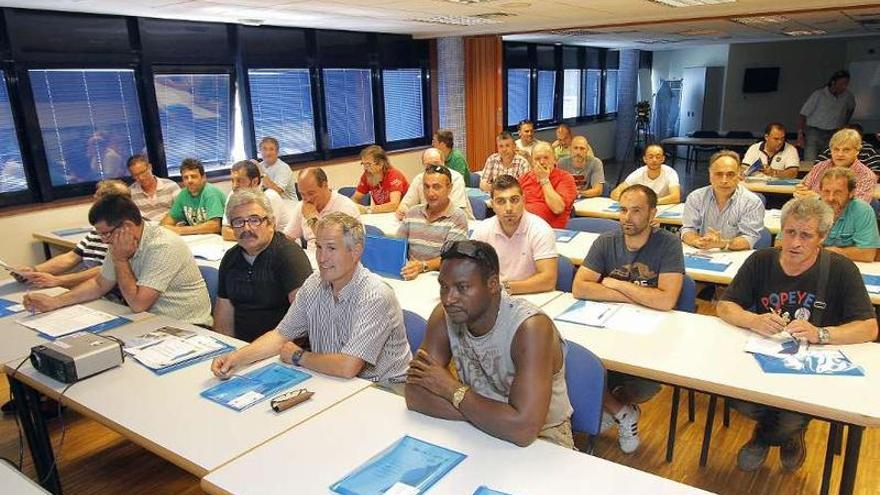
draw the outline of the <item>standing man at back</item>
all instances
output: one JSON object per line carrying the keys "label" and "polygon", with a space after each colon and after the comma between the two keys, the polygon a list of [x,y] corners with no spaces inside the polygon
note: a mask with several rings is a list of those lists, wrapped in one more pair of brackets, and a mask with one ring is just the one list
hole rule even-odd
{"label": "standing man at back", "polygon": [[847,90],[850,80],[850,74],[843,69],[834,73],[825,86],[814,91],[802,106],[797,119],[797,128],[798,132],[797,145],[804,147],[804,161],[813,162],[819,152],[825,148],[834,132],[848,123],[854,112],[856,104],[854,95]]}

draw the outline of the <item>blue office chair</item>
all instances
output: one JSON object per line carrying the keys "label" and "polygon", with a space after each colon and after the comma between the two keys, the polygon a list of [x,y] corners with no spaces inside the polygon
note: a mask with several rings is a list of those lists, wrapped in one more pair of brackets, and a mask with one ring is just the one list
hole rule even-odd
{"label": "blue office chair", "polygon": [[201,275],[205,281],[211,302],[212,312],[214,307],[218,291],[219,281],[219,270],[213,266],[203,265],[198,265]]}
{"label": "blue office chair", "polygon": [[356,187],[347,186],[346,187],[342,187],[337,190],[338,193],[344,196],[351,198],[354,194],[356,191]]}
{"label": "blue office chair", "polygon": [[475,219],[482,220],[488,217],[488,208],[483,197],[474,197],[469,195],[468,197]]}
{"label": "blue office chair", "polygon": [[481,179],[481,174],[478,172],[471,172],[469,175],[469,180],[468,187],[477,188],[479,188],[479,184]]}
{"label": "blue office chair", "polygon": [[407,338],[413,355],[415,355],[423,340],[427,329],[427,321],[422,317],[411,311],[403,310],[404,323],[407,335]]}
{"label": "blue office chair", "polygon": [[755,195],[760,199],[765,208],[766,208],[767,200],[766,196],[763,194],[759,192],[751,192]]}
{"label": "blue office chair", "polygon": [[610,197],[610,194],[616,186],[611,184],[610,182],[605,182],[603,185],[603,189],[602,196],[605,197]]}
{"label": "blue office chair", "polygon": [[570,218],[566,225],[566,229],[594,233],[600,233],[619,230],[619,221],[604,218],[582,217]]}
{"label": "blue office chair", "polygon": [[765,227],[760,230],[760,236],[759,240],[754,243],[754,249],[761,249],[769,247],[772,245],[772,239],[771,234],[768,229]]}
{"label": "blue office chair", "polygon": [[589,436],[589,447],[587,453],[593,455],[594,437],[600,433],[606,377],[606,372],[603,364],[593,353],[578,344],[566,340],[565,370],[567,389],[573,412],[571,419],[572,431],[584,433]]}
{"label": "blue office chair", "polygon": [[696,285],[694,280],[688,275],[684,274],[681,290],[676,305],[675,310],[692,313],[696,313]]}
{"label": "blue office chair", "polygon": [[561,255],[558,256],[556,289],[563,292],[571,292],[572,290],[574,275],[576,270],[569,258]]}
{"label": "blue office chair", "polygon": [[383,231],[379,228],[373,225],[365,224],[364,223],[365,235],[381,236],[385,235]]}

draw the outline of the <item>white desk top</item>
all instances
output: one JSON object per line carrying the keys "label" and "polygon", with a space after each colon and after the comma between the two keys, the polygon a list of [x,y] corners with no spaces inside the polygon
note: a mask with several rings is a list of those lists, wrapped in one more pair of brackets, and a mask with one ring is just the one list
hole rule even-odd
{"label": "white desk top", "polygon": [[592,494],[669,494],[706,493],[697,489],[592,456],[563,448],[540,439],[524,449],[487,435],[467,423],[441,420],[407,410],[403,398],[380,390],[371,389],[361,392],[324,413],[211,473],[202,480],[202,486],[208,493],[243,494],[333,493],[327,488],[405,434],[464,453],[468,456],[428,491],[432,495],[470,495],[481,485],[518,495],[583,493],[588,487]]}
{"label": "white desk top", "polygon": [[[865,377],[769,374],[763,372],[754,357],[743,351],[747,339],[752,332],[729,325],[717,317],[677,312],[659,312],[644,308],[645,312],[656,315],[658,327],[651,329],[642,324],[631,328],[601,329],[554,320],[563,337],[589,349],[601,359],[607,368],[655,380],[801,412],[848,423],[871,427],[880,426],[880,376],[880,344],[870,343],[838,347],[853,361],[865,369]],[[571,294],[564,294],[542,308],[549,316],[556,317],[576,301]]]}
{"label": "white desk top", "polygon": [[[200,397],[199,393],[219,382],[210,372],[210,359],[159,377],[130,358],[123,365],[75,384],[66,392],[63,402],[188,471],[200,476],[332,406],[360,390],[371,386],[371,382],[356,378],[349,380],[326,376],[310,371],[313,377],[299,385],[316,393],[312,399],[281,414],[273,413],[267,400],[239,413]],[[108,331],[108,336],[135,336],[168,325],[204,332],[209,331],[194,326],[182,324],[164,317],[157,316],[147,320]],[[37,372],[28,362],[19,371],[18,378],[54,399],[65,386]],[[241,341],[211,333],[216,337],[242,346]],[[6,364],[5,371],[11,373],[11,366],[17,363]],[[272,362],[268,359],[254,366]]]}
{"label": "white desk top", "polygon": [[362,214],[360,217],[360,221],[365,225],[371,225],[378,228],[387,236],[395,236],[401,223],[397,219],[394,212],[382,213]]}
{"label": "white desk top", "polygon": [[50,494],[45,490],[32,480],[20,472],[7,462],[0,460],[0,493],[19,495],[27,495]]}

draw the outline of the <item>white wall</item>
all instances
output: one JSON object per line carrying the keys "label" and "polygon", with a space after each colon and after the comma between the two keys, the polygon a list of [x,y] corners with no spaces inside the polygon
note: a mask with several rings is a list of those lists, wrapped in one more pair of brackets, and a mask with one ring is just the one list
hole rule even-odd
{"label": "white wall", "polygon": [[683,75],[683,68],[707,66],[705,67],[726,66],[728,62],[729,45],[709,45],[698,47],[653,51],[652,74],[651,78],[653,90],[652,95],[657,91],[661,80],[681,79]]}
{"label": "white wall", "polygon": [[[612,159],[614,155],[616,132],[615,134],[616,123],[613,119],[608,121],[592,122],[580,125],[572,126],[572,135],[576,136],[580,135],[586,137],[588,141],[593,149],[596,156],[603,160]],[[556,139],[555,132],[556,126],[551,128],[539,130],[536,134],[537,138],[551,143]]]}

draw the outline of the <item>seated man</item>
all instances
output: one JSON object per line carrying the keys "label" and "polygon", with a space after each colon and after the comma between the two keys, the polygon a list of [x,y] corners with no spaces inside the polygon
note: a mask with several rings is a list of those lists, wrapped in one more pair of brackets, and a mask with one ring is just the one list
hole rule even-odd
{"label": "seated man", "polygon": [[[254,189],[239,189],[227,200],[227,213],[237,244],[226,252],[219,266],[218,292],[214,308],[214,330],[250,342],[266,332],[275,328],[286,313],[296,294],[297,290],[313,272],[308,258],[298,243],[291,240],[275,228],[272,206],[266,195]],[[253,163],[246,161],[238,163],[246,163],[255,167]]]}
{"label": "seated man", "polygon": [[[768,336],[784,331],[811,344],[829,344],[836,345],[869,342],[877,338],[877,319],[858,268],[845,257],[820,248],[833,222],[833,213],[830,207],[817,198],[797,198],[786,203],[781,214],[781,249],[773,248],[763,249],[750,256],[739,270],[717,306],[717,315],[726,322]],[[771,445],[779,445],[782,466],[789,471],[797,470],[805,460],[804,435],[810,418],[795,413],[753,403],[737,402],[734,407],[757,421],[752,437],[740,450],[737,457],[737,466],[744,471],[756,471],[764,463]],[[790,294],[799,297],[781,297]]]}
{"label": "seated man", "polygon": [[180,192],[176,197],[168,214],[162,220],[160,224],[180,235],[203,234],[219,234],[221,230],[221,222],[224,212],[225,196],[221,190],[208,182],[203,165],[199,160],[188,158],[183,160],[180,169],[185,190]]}
{"label": "seated man", "polygon": [[127,166],[134,182],[130,187],[132,199],[138,207],[145,219],[155,222],[160,222],[170,210],[174,200],[180,191],[178,184],[169,179],[156,177],[152,171],[152,166],[145,155],[135,154],[128,159]]}
{"label": "seated man", "polygon": [[540,142],[544,142],[535,137],[535,127],[533,122],[527,119],[518,122],[518,134],[519,138],[515,140],[516,153],[522,156],[531,164],[531,155],[534,145]]}
{"label": "seated man", "polygon": [[[424,171],[415,176],[412,180],[409,188],[395,214],[398,220],[402,220],[410,208],[417,205],[426,203],[423,184]],[[451,203],[466,212],[467,218],[473,219],[473,215],[466,189],[466,185],[461,174],[453,170],[449,169],[452,180],[452,186],[449,196]],[[421,163],[425,170],[433,166],[445,166],[441,152],[435,148],[427,148],[421,156]]]}
{"label": "seated man", "polygon": [[570,174],[557,168],[552,148],[547,143],[540,143],[533,148],[531,167],[529,172],[520,177],[519,182],[522,189],[526,210],[542,218],[553,228],[564,228],[570,216],[573,203],[577,196],[577,191],[574,179]]}
{"label": "seated man", "polygon": [[760,238],[761,231],[764,227],[764,205],[758,197],[739,183],[739,174],[740,161],[738,153],[727,150],[723,150],[711,155],[709,162],[709,175],[710,185],[696,190],[687,197],[684,208],[680,233],[683,242],[700,249],[719,248],[725,250],[750,250]]}
{"label": "seated man", "polygon": [[294,240],[305,239],[310,247],[315,237],[313,227],[316,222],[329,214],[339,212],[344,213],[357,219],[360,214],[359,210],[351,199],[330,189],[326,173],[320,168],[308,168],[299,172],[298,179],[298,185],[302,200],[295,205],[288,226],[284,232],[288,237]]}
{"label": "seated man", "polygon": [[876,248],[880,247],[876,215],[872,207],[860,199],[853,197],[857,180],[851,169],[835,167],[826,171],[821,180],[820,198],[834,211],[834,222],[823,244],[827,250],[836,252],[854,261],[871,262],[875,260]]}
{"label": "seated man", "polygon": [[401,270],[401,276],[406,280],[410,280],[427,271],[440,270],[440,249],[445,242],[467,239],[467,218],[464,212],[452,204],[449,197],[451,186],[451,171],[444,166],[435,165],[427,167],[422,179],[424,194],[427,202],[410,208],[397,231],[397,237],[407,239],[409,260]]}
{"label": "seated man", "polygon": [[861,145],[861,135],[853,129],[843,129],[834,133],[830,141],[831,159],[815,164],[805,178],[802,183],[797,186],[795,197],[818,196],[820,192],[820,179],[829,168],[836,167],[844,167],[852,170],[857,179],[854,196],[868,203],[872,201],[875,186],[877,182],[877,176],[857,158]]}
{"label": "seated man", "polygon": [[[275,329],[264,334],[251,344],[215,359],[212,364],[212,372],[221,379],[231,378],[236,370],[253,362],[280,354],[281,361],[329,375],[347,378],[359,377],[393,388],[402,389],[411,355],[400,307],[393,290],[379,277],[362,266],[360,260],[363,251],[364,229],[357,219],[343,213],[335,212],[322,217],[315,225],[318,272],[311,275],[300,288],[287,313]],[[307,336],[312,350],[306,351],[291,341]]]}
{"label": "seated man", "polygon": [[[564,341],[549,318],[535,305],[522,299],[512,298],[500,288],[498,259],[491,245],[476,241],[458,241],[444,247],[440,272],[441,302],[431,314],[424,340],[410,366],[406,386],[407,408],[432,416],[450,420],[467,421],[489,434],[521,446],[527,446],[539,437],[568,448],[574,447],[570,419],[572,411],[565,381]],[[447,368],[454,362],[457,379]]]}
{"label": "seated man", "polygon": [[556,288],[558,259],[555,234],[552,228],[541,218],[525,210],[522,190],[516,179],[511,176],[500,176],[493,182],[492,195],[493,209],[496,215],[477,224],[473,232],[472,239],[488,243],[496,249],[500,263],[500,279],[508,294],[519,294],[552,291]]}
{"label": "seated man", "polygon": [[796,178],[799,170],[800,160],[797,148],[785,141],[786,129],[783,124],[774,122],[767,125],[764,134],[764,140],[750,146],[743,157],[743,163],[746,167],[750,167],[758,161],[761,165],[761,172],[766,175],[777,178]]}
{"label": "seated man", "polygon": [[529,171],[529,161],[521,155],[516,152],[514,141],[510,133],[505,131],[500,133],[496,138],[497,152],[491,155],[487,158],[482,171],[479,185],[480,189],[486,192],[491,192],[491,186],[493,181],[498,177],[502,175],[510,175],[518,179]]}
{"label": "seated man", "polygon": [[95,201],[89,212],[89,220],[99,235],[110,247],[99,275],[83,282],[67,292],[54,297],[40,293],[30,293],[23,298],[27,310],[43,312],[100,298],[117,286],[126,304],[134,313],[147,311],[189,323],[205,326],[211,326],[211,303],[205,282],[188,247],[182,239],[163,227],[145,223],[138,208],[128,196],[110,195]]}
{"label": "seated man", "polygon": [[557,139],[551,144],[554,155],[554,159],[557,160],[564,157],[570,156],[570,148],[572,140],[572,133],[570,128],[567,124],[563,123],[557,127],[555,132]]}
{"label": "seated man", "polygon": [[639,168],[633,172],[611,192],[610,197],[615,200],[619,200],[622,191],[635,184],[641,184],[653,190],[658,197],[657,204],[675,204],[680,203],[680,189],[678,175],[674,169],[664,164],[665,154],[662,147],[656,144],[651,144],[645,148],[643,159],[645,166]]}
{"label": "seated man", "polygon": [[[656,213],[657,197],[653,190],[644,185],[636,184],[625,189],[620,196],[620,231],[602,233],[592,245],[575,277],[572,294],[579,299],[634,303],[665,311],[675,308],[683,282],[684,262],[681,244],[676,235],[662,229],[652,229],[651,224]],[[618,439],[621,450],[626,453],[633,453],[639,445],[638,423],[640,410],[636,403],[645,402],[659,392],[660,384],[615,372],[609,372],[604,405],[611,417],[603,416],[603,428],[616,422],[619,427]]]}
{"label": "seated man", "polygon": [[[409,185],[407,180],[403,173],[391,165],[385,152],[379,145],[369,145],[360,152],[360,158],[364,171],[354,194],[351,199],[358,207],[361,213],[382,213],[396,211],[403,197],[407,192]],[[372,202],[371,206],[362,206],[361,201],[366,194],[370,194]]]}
{"label": "seated man", "polygon": [[296,183],[289,165],[285,162],[279,159],[279,143],[274,137],[264,137],[260,142],[260,153],[263,160],[257,163],[262,173],[262,185],[267,189],[272,190],[279,194],[282,198],[288,201],[297,201],[296,187]]}
{"label": "seated man", "polygon": [[575,181],[579,198],[585,198],[601,196],[603,192],[605,180],[603,163],[600,159],[594,156],[593,151],[586,138],[582,136],[577,136],[572,139],[570,148],[571,154],[558,160],[557,167],[562,170],[571,174]]}
{"label": "seated man", "polygon": [[[20,282],[27,283],[31,286],[37,288],[63,287],[68,288],[74,287],[86,280],[96,277],[100,272],[109,246],[103,240],[99,234],[93,228],[72,250],[54,257],[33,267],[27,266],[15,268],[14,278]],[[95,202],[108,195],[120,195],[131,197],[129,188],[125,183],[119,180],[105,180],[98,183],[94,195]]]}
{"label": "seated man", "polygon": [[446,166],[451,170],[453,170],[461,174],[464,180],[465,184],[469,184],[470,178],[470,171],[465,157],[459,150],[454,148],[454,139],[452,131],[445,129],[441,129],[434,133],[432,141],[432,146],[440,151]]}
{"label": "seated man", "polygon": [[[231,168],[231,181],[232,189],[225,199],[228,212],[228,202],[233,193],[245,189],[261,190],[261,174],[257,165],[250,161],[244,160],[235,163]],[[290,209],[278,193],[271,189],[266,189],[264,193],[270,207],[270,212],[274,218],[274,229],[282,233],[290,221],[291,214]],[[222,224],[222,239],[232,241],[236,240],[234,230],[230,225],[229,217],[224,213]]]}
{"label": "seated man", "polygon": [[[877,174],[880,174],[880,155],[871,143],[867,142],[863,136],[861,146],[857,158],[862,163]],[[831,159],[831,149],[829,147],[817,155],[815,163],[819,163]],[[852,123],[845,126],[845,128],[855,130],[860,136],[864,135],[863,127],[859,124]]]}

